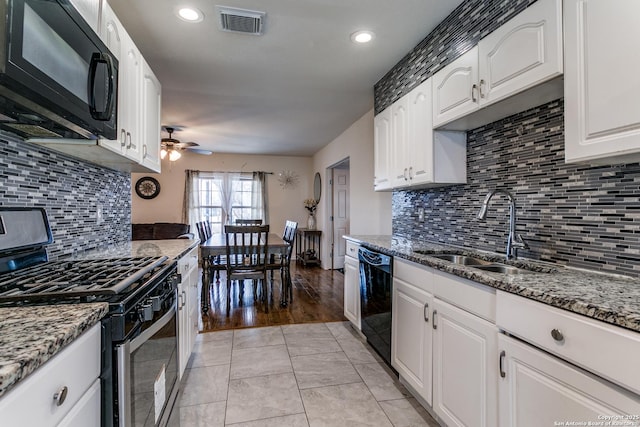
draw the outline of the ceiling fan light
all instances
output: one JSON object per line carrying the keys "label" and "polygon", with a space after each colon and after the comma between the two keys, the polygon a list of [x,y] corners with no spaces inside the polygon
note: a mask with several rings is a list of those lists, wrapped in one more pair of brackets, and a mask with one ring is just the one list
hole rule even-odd
{"label": "ceiling fan light", "polygon": [[162,148],[160,152],[160,155],[161,159],[165,159],[167,155],[167,150],[163,148]]}
{"label": "ceiling fan light", "polygon": [[169,153],[169,160],[172,161],[176,161],[181,158],[181,154],[180,152],[175,150],[171,150]]}

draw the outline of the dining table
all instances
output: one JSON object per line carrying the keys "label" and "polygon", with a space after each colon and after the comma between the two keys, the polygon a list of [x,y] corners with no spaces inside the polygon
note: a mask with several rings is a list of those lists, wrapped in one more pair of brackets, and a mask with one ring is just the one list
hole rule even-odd
{"label": "dining table", "polygon": [[[216,266],[224,270],[224,264],[213,264],[213,260],[218,259],[224,260],[226,253],[226,234],[222,233],[217,233],[200,243],[200,249],[203,262],[202,295],[202,309],[203,313],[209,310],[209,292],[213,277],[212,272]],[[289,252],[289,244],[282,239],[282,237],[274,233],[269,233],[267,240],[267,254],[269,257],[273,255],[280,255],[281,264],[280,268],[282,273],[282,269],[287,268],[287,262],[286,258]],[[289,274],[281,274],[283,280],[281,288],[281,306],[285,307],[289,304],[288,297],[292,285]]]}

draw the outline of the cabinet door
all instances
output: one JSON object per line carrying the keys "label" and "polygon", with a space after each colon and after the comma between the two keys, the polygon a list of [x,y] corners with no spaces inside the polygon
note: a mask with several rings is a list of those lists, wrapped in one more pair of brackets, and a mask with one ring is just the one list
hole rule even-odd
{"label": "cabinet door", "polygon": [[360,291],[359,268],[359,263],[358,259],[349,256],[345,256],[344,271],[344,316],[354,324],[360,330]]}
{"label": "cabinet door", "polygon": [[101,0],[70,0],[70,2],[77,10],[90,27],[92,28],[95,33],[99,33],[98,22],[99,21],[100,7]]}
{"label": "cabinet door", "polygon": [[57,427],[77,427],[98,426],[101,422],[101,392],[100,379],[98,378],[89,389],[74,406]]}
{"label": "cabinet door", "polygon": [[142,96],[142,106],[141,110],[142,120],[142,137],[141,141],[142,147],[142,166],[160,173],[161,167],[160,151],[161,145],[161,84],[147,63],[143,59]]}
{"label": "cabinet door", "polygon": [[120,131],[120,140],[124,142],[125,150],[125,156],[139,163],[142,155],[141,147],[140,116],[140,103],[141,89],[140,85],[142,73],[142,64],[143,60],[139,51],[131,38],[125,33],[123,36],[124,46],[123,57],[121,61],[121,67],[123,74],[120,80],[120,88],[119,92],[120,98],[118,105],[119,114],[118,119]]}
{"label": "cabinet door", "polygon": [[539,0],[479,42],[479,80],[478,84],[480,106],[488,105],[558,76],[563,73],[562,16],[562,0]]}
{"label": "cabinet door", "polygon": [[391,175],[390,166],[391,158],[390,145],[392,136],[391,115],[391,106],[379,114],[374,117],[374,190],[378,191],[391,189]]}
{"label": "cabinet door", "polygon": [[433,407],[436,414],[442,418],[448,426],[464,426],[493,427],[497,425],[497,408],[498,364],[497,340],[498,330],[496,326],[478,317],[435,298],[434,303],[433,325],[435,329],[434,338],[434,386]]}
{"label": "cabinet door", "polygon": [[595,425],[607,425],[602,416],[619,416],[640,414],[640,397],[630,393],[531,346],[506,336],[499,335],[499,346],[502,356],[500,365],[505,376],[499,379],[500,425],[514,427],[536,427],[544,425],[552,426],[567,420],[586,423],[591,422]]}
{"label": "cabinet door", "polygon": [[637,42],[640,38],[640,26],[637,21],[640,14],[640,2],[633,0],[617,0],[614,7],[608,2],[589,0],[564,0],[565,53],[565,154],[567,162],[602,160],[593,163],[636,162],[640,160],[640,108],[638,97],[640,91],[640,57],[637,53]]}
{"label": "cabinet door", "polygon": [[477,83],[478,79],[478,46],[472,49],[439,71],[432,77],[433,81],[433,126],[438,127],[474,111],[479,108]]}
{"label": "cabinet door", "polygon": [[392,316],[392,353],[391,357],[392,365],[402,377],[429,405],[432,401],[432,338],[433,332],[430,321],[431,312],[433,305],[433,295],[395,276],[393,281]]}
{"label": "cabinet door", "polygon": [[391,105],[391,126],[392,134],[389,151],[391,160],[391,183],[392,187],[397,187],[404,186],[409,184],[408,169],[408,161],[406,153],[408,142],[408,97],[405,95]]}
{"label": "cabinet door", "polygon": [[124,154],[126,150],[126,134],[125,127],[128,122],[124,115],[128,109],[122,104],[128,102],[127,98],[124,91],[124,84],[126,68],[124,62],[124,53],[125,49],[123,37],[125,37],[125,32],[124,28],[107,2],[102,5],[102,11],[100,27],[100,37],[110,51],[119,60],[119,73],[118,108],[118,139],[114,140],[101,139],[99,143],[117,153]]}
{"label": "cabinet door", "polygon": [[198,291],[200,276],[199,269],[198,248],[195,248],[189,255],[191,259],[191,269],[189,273],[189,290],[187,294],[187,299],[189,327],[189,338],[188,345],[189,353],[191,354],[194,348],[199,329],[199,318],[198,295]]}
{"label": "cabinet door", "polygon": [[[408,166],[408,177],[411,185],[425,184],[434,182],[434,154],[432,116],[432,84],[431,79],[427,79],[408,94],[408,109],[409,113],[408,122],[408,142],[404,151],[405,161]],[[457,165],[464,168],[466,165]]]}

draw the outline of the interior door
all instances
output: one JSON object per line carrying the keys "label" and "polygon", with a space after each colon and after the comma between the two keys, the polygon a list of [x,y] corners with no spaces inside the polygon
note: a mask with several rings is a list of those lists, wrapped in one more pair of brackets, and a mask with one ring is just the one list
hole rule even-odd
{"label": "interior door", "polygon": [[344,268],[344,259],[346,251],[346,241],[341,237],[349,233],[349,166],[344,167],[337,167],[332,169],[333,227],[333,269],[340,269]]}

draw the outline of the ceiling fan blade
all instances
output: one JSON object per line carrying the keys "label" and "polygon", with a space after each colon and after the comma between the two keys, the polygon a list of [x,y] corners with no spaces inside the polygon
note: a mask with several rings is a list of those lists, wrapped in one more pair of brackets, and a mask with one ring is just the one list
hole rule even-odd
{"label": "ceiling fan blade", "polygon": [[200,145],[194,142],[176,142],[173,144],[175,148],[182,149],[199,146]]}
{"label": "ceiling fan blade", "polygon": [[188,151],[198,154],[207,155],[211,155],[213,152],[209,150],[203,149],[191,148],[187,148]]}

